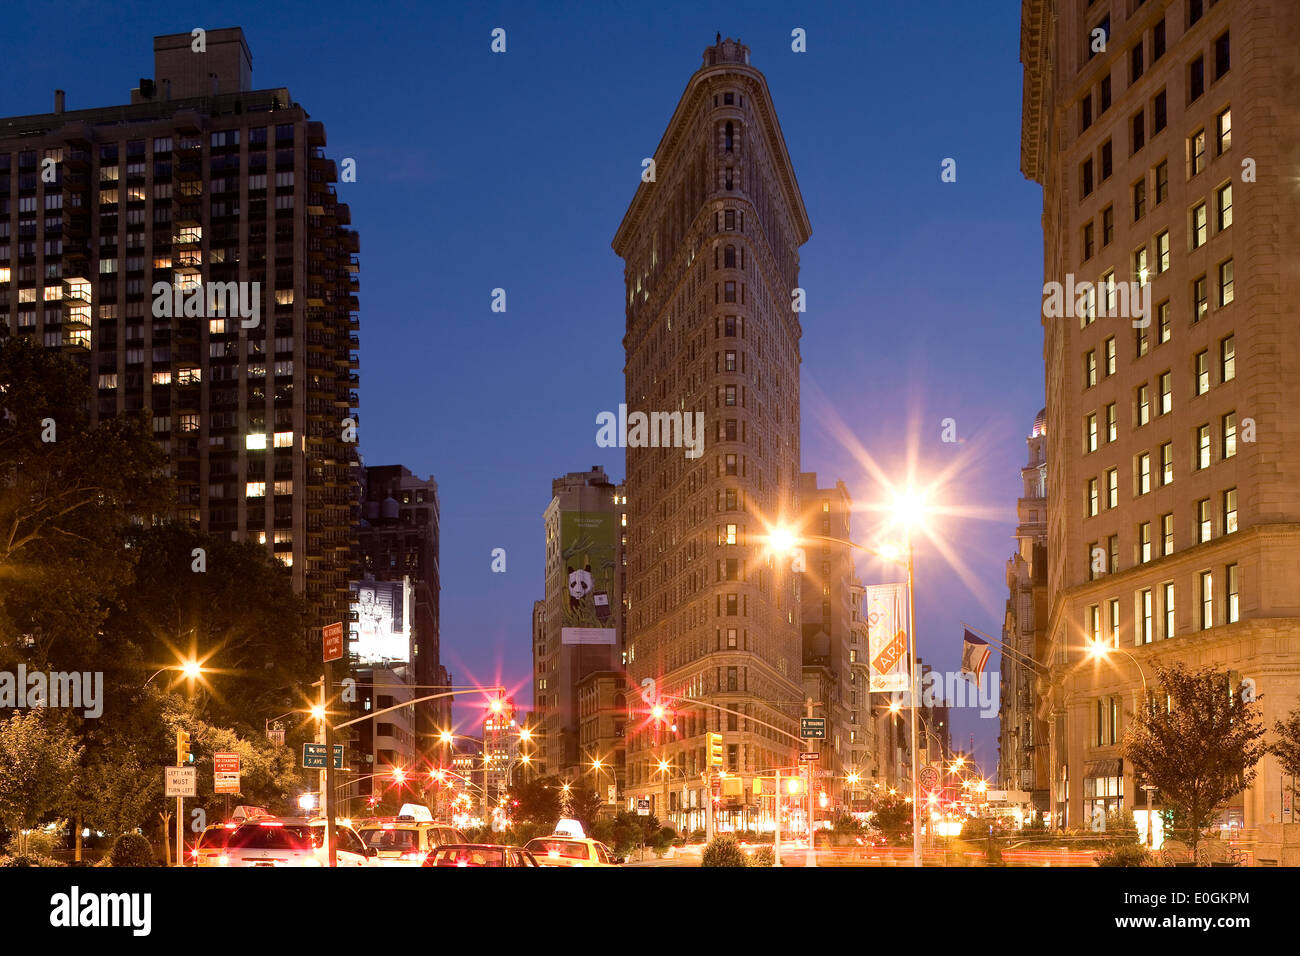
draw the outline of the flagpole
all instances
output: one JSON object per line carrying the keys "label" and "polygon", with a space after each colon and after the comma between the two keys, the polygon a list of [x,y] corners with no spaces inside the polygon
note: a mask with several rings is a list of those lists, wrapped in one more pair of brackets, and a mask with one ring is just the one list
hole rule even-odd
{"label": "flagpole", "polygon": [[961,622],[964,629],[972,632],[995,644],[1003,651],[1025,659],[1024,661],[1019,660],[1013,661],[1023,666],[1042,668],[1044,673],[1050,672],[1050,667],[1032,656],[1009,645],[999,639],[995,638],[976,628],[965,623]]}

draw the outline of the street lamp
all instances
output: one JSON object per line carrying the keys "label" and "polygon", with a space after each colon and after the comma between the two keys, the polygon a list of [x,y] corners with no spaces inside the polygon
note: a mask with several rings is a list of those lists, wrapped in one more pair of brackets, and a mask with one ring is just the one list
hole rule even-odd
{"label": "street lamp", "polygon": [[[1143,700],[1146,706],[1150,708],[1150,698],[1145,673],[1139,660],[1127,650],[1117,645],[1110,645],[1099,639],[1090,642],[1089,649],[1089,654],[1094,660],[1099,661],[1105,659],[1111,650],[1117,650],[1129,658],[1137,668],[1142,684]],[[1146,794],[1146,843],[1149,848],[1153,846],[1152,799],[1152,792],[1157,788],[1149,784],[1141,785]]]}

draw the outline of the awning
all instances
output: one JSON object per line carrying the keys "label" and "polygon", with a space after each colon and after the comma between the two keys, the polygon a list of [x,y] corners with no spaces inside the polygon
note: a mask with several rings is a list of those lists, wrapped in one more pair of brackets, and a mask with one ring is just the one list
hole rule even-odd
{"label": "awning", "polygon": [[1112,758],[1092,762],[1086,765],[1084,777],[1116,777],[1123,775],[1122,758]]}

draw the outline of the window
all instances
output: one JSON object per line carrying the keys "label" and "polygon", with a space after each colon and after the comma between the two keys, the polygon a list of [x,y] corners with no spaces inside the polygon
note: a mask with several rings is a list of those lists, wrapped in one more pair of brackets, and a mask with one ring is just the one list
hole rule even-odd
{"label": "window", "polygon": [[1095,350],[1091,350],[1086,353],[1084,363],[1084,369],[1085,387],[1088,388],[1094,387],[1097,383],[1097,363]]}
{"label": "window", "polygon": [[[1108,205],[1102,212],[1102,244],[1103,248],[1109,245],[1114,240],[1114,209],[1113,205]],[[1103,150],[1108,154],[1109,142]]]}
{"label": "window", "polygon": [[1171,337],[1171,321],[1170,302],[1167,300],[1157,306],[1157,326],[1158,330],[1157,335],[1157,344],[1162,344],[1168,342]]}
{"label": "window", "polygon": [[1092,100],[1090,92],[1082,98],[1080,105],[1080,132],[1086,131],[1090,126],[1092,122]]}
{"label": "window", "polygon": [[1087,485],[1088,489],[1087,502],[1087,516],[1096,516],[1099,512],[1099,487],[1097,478],[1089,478]]}
{"label": "window", "polygon": [[1145,177],[1132,185],[1133,220],[1136,222],[1145,216],[1146,206],[1146,182]]}
{"label": "window", "polygon": [[1194,25],[1200,20],[1204,13],[1204,0],[1188,0],[1187,6],[1188,16],[1188,28]]}
{"label": "window", "polygon": [[1176,609],[1174,584],[1170,581],[1162,586],[1163,596],[1164,630],[1163,635],[1164,639],[1172,639],[1176,633],[1175,615]]}
{"label": "window", "polygon": [[246,497],[265,497],[266,493],[266,481],[250,481],[246,483]]}
{"label": "window", "polygon": [[1208,424],[1197,426],[1196,433],[1196,470],[1201,470],[1209,467],[1211,459],[1210,429]]}
{"label": "window", "polygon": [[[1149,279],[1148,252],[1146,245],[1144,245],[1133,253],[1133,273],[1140,287],[1145,287]],[[1143,326],[1141,338],[1145,341],[1146,335],[1146,330]],[[1146,354],[1144,349],[1138,354]]]}
{"label": "window", "polygon": [[1144,111],[1141,109],[1131,117],[1131,146],[1130,153],[1133,154],[1140,150],[1145,144],[1145,118]]}
{"label": "window", "polygon": [[1083,261],[1087,261],[1093,256],[1095,248],[1094,239],[1094,226],[1091,221],[1083,226]]}
{"label": "window", "polygon": [[1153,135],[1157,134],[1167,127],[1167,94],[1165,90],[1161,90],[1154,98],[1153,109]]}
{"label": "window", "polygon": [[1112,442],[1116,441],[1118,436],[1117,429],[1117,404],[1113,402],[1106,405],[1106,417],[1107,441]]}
{"label": "window", "polygon": [[1208,350],[1204,350],[1194,355],[1194,395],[1202,395],[1208,391],[1210,383],[1210,377],[1208,361]]}
{"label": "window", "polygon": [[1235,410],[1222,416],[1221,421],[1221,442],[1222,458],[1227,459],[1235,456],[1237,452],[1237,431],[1235,419]]}
{"label": "window", "polygon": [[737,544],[737,537],[738,527],[735,523],[730,523],[725,526],[725,544],[730,546]]}
{"label": "window", "polygon": [[1120,603],[1118,599],[1110,599],[1108,603],[1109,614],[1108,625],[1110,642],[1112,647],[1118,647],[1120,643]]}
{"label": "window", "polygon": [[1233,260],[1229,259],[1218,266],[1219,285],[1218,304],[1221,308],[1231,303],[1234,298],[1234,271]]}
{"label": "window", "polygon": [[1099,550],[1098,542],[1094,541],[1088,544],[1087,563],[1089,571],[1089,580],[1095,580],[1098,573],[1096,558]]}
{"label": "window", "polygon": [[1130,84],[1134,83],[1142,76],[1144,69],[1144,53],[1142,41],[1140,40],[1130,51]]}
{"label": "window", "polygon": [[1098,605],[1090,605],[1088,608],[1088,628],[1089,642],[1095,644],[1100,642],[1101,638],[1101,626],[1100,609]]}
{"label": "window", "polygon": [[1167,200],[1169,188],[1168,177],[1168,166],[1167,159],[1159,163],[1155,168],[1155,204],[1159,205]]}
{"label": "window", "polygon": [[1161,520],[1162,548],[1162,556],[1168,556],[1174,553],[1174,517],[1172,513],[1162,515]]}
{"label": "window", "polygon": [[737,648],[737,629],[733,628],[727,628],[726,648],[733,649]]}
{"label": "window", "polygon": [[1206,159],[1206,136],[1205,129],[1200,129],[1189,138],[1188,145],[1189,167],[1190,175],[1194,176],[1204,170]]}
{"label": "window", "polygon": [[1233,623],[1240,620],[1239,611],[1239,572],[1238,565],[1234,563],[1226,566],[1226,623]]}
{"label": "window", "polygon": [[1153,27],[1152,36],[1152,61],[1153,63],[1161,57],[1165,53],[1166,47],[1166,33],[1165,24],[1163,19]]}
{"label": "window", "polygon": [[1096,413],[1091,413],[1086,417],[1085,428],[1085,453],[1096,452],[1098,445],[1097,420]]}
{"label": "window", "polygon": [[1160,399],[1159,402],[1159,414],[1164,415],[1170,413],[1172,409],[1172,372],[1166,371],[1159,376]]}
{"label": "window", "polygon": [[1231,147],[1231,113],[1230,108],[1219,113],[1216,120],[1217,142],[1217,154],[1221,155]]}
{"label": "window", "polygon": [[1216,39],[1214,46],[1214,54],[1215,68],[1214,77],[1216,81],[1224,76],[1230,70],[1230,40],[1229,31],[1226,31]]}
{"label": "window", "polygon": [[1112,174],[1113,170],[1113,155],[1112,140],[1107,140],[1101,147],[1100,160],[1101,182],[1105,182]]}
{"label": "window", "polygon": [[1200,589],[1200,625],[1202,630],[1208,629],[1213,626],[1213,574],[1209,571],[1204,571],[1199,573]]}
{"label": "window", "polygon": [[1204,245],[1208,237],[1208,213],[1206,204],[1202,202],[1193,207],[1191,215],[1191,246],[1194,250]]}
{"label": "window", "polygon": [[1093,190],[1093,160],[1089,158],[1083,162],[1080,170],[1081,184],[1081,193],[1084,198],[1090,195]]}
{"label": "window", "polygon": [[1107,508],[1112,509],[1118,507],[1118,470],[1113,468],[1106,471],[1107,503]]}
{"label": "window", "polygon": [[1161,469],[1161,486],[1169,485],[1173,480],[1173,442],[1167,442],[1160,445]]}
{"label": "window", "polygon": [[1119,540],[1117,535],[1113,535],[1108,538],[1108,565],[1109,573],[1117,573],[1119,569]]}
{"label": "window", "polygon": [[[1099,106],[1098,115],[1102,114],[1110,107],[1112,100],[1112,87],[1110,74],[1108,73],[1102,78],[1099,89]],[[1109,25],[1107,22],[1107,35],[1109,38]]]}
{"label": "window", "polygon": [[1153,618],[1154,610],[1151,589],[1143,589],[1139,594],[1139,608],[1140,626],[1136,642],[1140,645],[1152,643],[1153,635]]}
{"label": "window", "polygon": [[1151,457],[1149,452],[1144,452],[1138,455],[1136,463],[1136,473],[1137,495],[1143,495],[1149,493],[1151,489]]}
{"label": "window", "polygon": [[1188,104],[1198,99],[1204,92],[1205,86],[1205,65],[1203,56],[1199,56],[1188,65]]}
{"label": "window", "polygon": [[1146,383],[1137,388],[1136,407],[1137,415],[1136,420],[1137,426],[1140,427],[1148,423],[1150,419],[1149,386]]}
{"label": "window", "polygon": [[1212,537],[1212,522],[1209,498],[1197,501],[1198,543],[1204,543],[1210,541]]}
{"label": "window", "polygon": [[1238,492],[1236,488],[1230,488],[1223,493],[1223,534],[1230,534],[1238,531]]}
{"label": "window", "polygon": [[726,281],[724,284],[724,301],[730,303],[736,302],[736,285],[735,281]]}
{"label": "window", "polygon": [[1152,558],[1151,526],[1150,522],[1144,522],[1139,525],[1138,533],[1139,543],[1139,563],[1148,563]]}
{"label": "window", "polygon": [[1192,290],[1193,306],[1193,323],[1201,321],[1208,312],[1208,280],[1204,275],[1194,281]]}
{"label": "window", "polygon": [[1221,231],[1231,226],[1232,222],[1232,184],[1228,183],[1217,190],[1216,195],[1217,218],[1216,225],[1217,230]]}
{"label": "window", "polygon": [[1220,341],[1220,352],[1221,382],[1227,382],[1235,379],[1235,337],[1231,335]]}
{"label": "window", "polygon": [[1170,238],[1167,230],[1157,235],[1155,241],[1156,267],[1156,273],[1161,274],[1167,271],[1170,267]]}

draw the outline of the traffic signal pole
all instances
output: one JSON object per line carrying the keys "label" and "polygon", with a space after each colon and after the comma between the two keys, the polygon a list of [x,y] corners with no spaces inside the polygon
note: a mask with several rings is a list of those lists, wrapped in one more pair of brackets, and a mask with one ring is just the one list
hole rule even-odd
{"label": "traffic signal pole", "polygon": [[325,785],[321,803],[325,816],[325,832],[328,862],[329,867],[337,867],[337,845],[335,825],[334,748],[334,726],[328,718],[328,703],[333,680],[333,661],[326,660],[324,666],[321,700],[321,704],[325,717],[323,721],[326,752]]}

